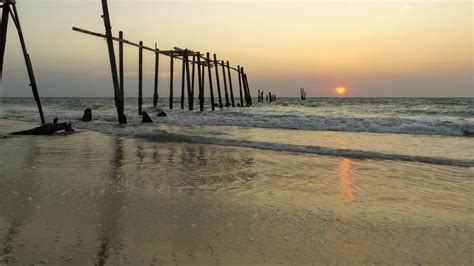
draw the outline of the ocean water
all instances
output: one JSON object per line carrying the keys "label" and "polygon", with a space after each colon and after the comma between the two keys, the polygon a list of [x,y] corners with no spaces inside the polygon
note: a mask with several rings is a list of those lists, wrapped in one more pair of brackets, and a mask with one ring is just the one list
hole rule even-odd
{"label": "ocean water", "polygon": [[[474,133],[474,98],[312,98],[302,101],[297,98],[281,98],[275,103],[256,103],[250,108],[227,108],[211,111],[208,101],[204,112],[194,111],[181,110],[179,99],[175,98],[174,109],[169,111],[168,98],[160,98],[159,106],[168,113],[167,117],[160,118],[155,116],[159,109],[152,109],[152,98],[145,98],[143,107],[156,122],[152,125],[141,124],[141,117],[137,113],[137,98],[126,98],[125,110],[129,124],[125,126],[118,126],[113,98],[42,98],[46,119],[51,122],[55,116],[62,121],[73,121],[76,128],[96,131],[116,135],[159,140],[256,148],[286,152],[304,153],[346,157],[418,162],[469,167],[474,167],[474,139],[468,135]],[[35,102],[30,98],[0,98],[0,119],[34,122],[39,120]],[[92,108],[94,121],[90,123],[79,122],[85,108]],[[199,109],[198,102],[193,108]]]}

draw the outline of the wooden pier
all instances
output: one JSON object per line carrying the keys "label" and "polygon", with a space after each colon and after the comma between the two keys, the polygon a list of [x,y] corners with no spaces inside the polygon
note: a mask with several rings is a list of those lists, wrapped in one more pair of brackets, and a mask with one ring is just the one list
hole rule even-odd
{"label": "wooden pier", "polygon": [[[153,93],[153,106],[157,108],[159,99],[159,73],[160,56],[166,56],[170,58],[169,97],[169,108],[173,110],[174,96],[174,66],[175,60],[181,60],[181,81],[180,108],[184,111],[186,102],[185,99],[187,94],[188,101],[187,105],[189,110],[194,110],[194,100],[195,76],[197,73],[199,107],[200,111],[204,111],[205,107],[205,83],[206,77],[205,72],[207,68],[208,75],[207,76],[211,108],[214,112],[216,105],[221,109],[224,107],[235,107],[235,103],[231,71],[237,72],[238,77],[240,97],[240,103],[236,106],[243,107],[252,105],[252,99],[248,79],[243,67],[239,66],[235,67],[231,66],[229,61],[223,60],[218,60],[217,55],[213,54],[212,60],[209,52],[203,53],[196,51],[174,47],[173,49],[163,50],[159,49],[156,43],[154,48],[146,46],[141,41],[137,43],[127,40],[123,38],[123,32],[120,31],[118,37],[113,36],[108,7],[107,0],[102,0],[102,5],[105,34],[90,31],[76,27],[71,28],[75,31],[97,37],[104,38],[107,42],[111,68],[115,103],[120,124],[126,124],[126,118],[124,112],[124,68],[123,63],[124,57],[123,50],[125,45],[138,48],[139,57],[138,106],[138,114],[141,115],[143,102],[143,60],[144,52],[152,52],[155,56],[154,82]],[[117,70],[115,54],[113,43],[114,41],[119,43],[119,72],[117,75]],[[212,75],[212,68],[214,68],[215,80],[217,87],[218,104],[215,103],[214,85]],[[223,103],[221,88],[221,80],[223,80],[224,97],[225,103]],[[222,74],[218,69],[221,68]]]}

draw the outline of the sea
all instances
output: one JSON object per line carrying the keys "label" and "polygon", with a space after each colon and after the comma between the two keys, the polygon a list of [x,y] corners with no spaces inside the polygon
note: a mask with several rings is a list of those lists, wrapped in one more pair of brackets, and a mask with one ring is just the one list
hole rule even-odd
{"label": "sea", "polygon": [[[143,125],[138,110],[137,98],[125,98],[125,113],[129,122],[127,126],[118,126],[116,111],[113,98],[41,98],[46,120],[51,121],[56,117],[61,121],[73,121],[76,128],[98,131],[104,133],[138,138],[231,146],[239,146],[290,152],[389,160],[416,161],[427,163],[474,167],[474,161],[474,98],[310,98],[304,101],[298,98],[280,98],[275,102],[257,103],[257,99],[253,99],[254,104],[250,107],[218,108],[212,112],[210,105],[210,99],[206,99],[205,110],[200,113],[198,101],[194,105],[194,110],[189,112],[186,99],[182,110],[179,98],[175,98],[173,104],[174,109],[169,110],[169,98],[161,97],[157,108],[152,107],[152,98],[144,98],[143,110],[147,111],[155,122],[151,125]],[[34,122],[39,120],[36,104],[32,98],[0,98],[0,119]],[[85,108],[92,108],[93,120],[90,124],[79,121]],[[167,112],[167,117],[155,117],[160,110]],[[235,105],[240,101],[236,98]]]}

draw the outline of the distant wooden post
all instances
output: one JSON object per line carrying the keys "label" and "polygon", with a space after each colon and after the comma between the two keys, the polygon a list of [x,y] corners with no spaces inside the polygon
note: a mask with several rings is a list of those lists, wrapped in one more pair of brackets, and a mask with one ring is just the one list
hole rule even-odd
{"label": "distant wooden post", "polygon": [[218,92],[219,102],[219,106],[221,109],[223,108],[221,92],[220,86],[220,82],[218,70],[218,65],[217,58],[216,54],[213,55],[214,59],[215,71],[216,77],[216,81]]}
{"label": "distant wooden post", "polygon": [[172,52],[170,56],[170,84],[169,101],[169,108],[172,109],[173,109],[173,80],[174,72],[173,74],[174,68],[174,53]]}
{"label": "distant wooden post", "polygon": [[192,62],[192,73],[191,90],[191,99],[189,100],[190,102],[190,110],[193,110],[194,102],[194,94],[195,76],[195,65],[196,57],[193,53]]}
{"label": "distant wooden post", "polygon": [[[202,85],[201,84],[200,99],[200,110],[203,111],[204,111],[205,99],[205,65],[203,60],[202,69],[201,75],[202,75],[201,79]],[[200,54],[199,55],[200,57]]]}
{"label": "distant wooden post", "polygon": [[181,87],[181,99],[180,104],[181,110],[184,110],[185,92],[185,66],[186,64],[185,59],[185,55],[186,54],[182,53],[182,63]]}
{"label": "distant wooden post", "polygon": [[2,13],[2,18],[0,26],[0,83],[1,85],[3,75],[4,55],[6,46],[6,42],[8,26],[9,18],[10,5],[8,2],[4,3],[3,2]]}
{"label": "distant wooden post", "polygon": [[[112,77],[114,89],[114,95],[115,103],[118,115],[119,123],[122,124],[126,124],[126,119],[124,113],[124,103],[122,93],[120,89],[119,81],[117,72],[117,68],[113,42],[111,26],[108,8],[107,0],[102,0],[102,4],[104,25],[106,33],[106,39],[108,47],[109,56],[111,67]],[[34,86],[36,87],[36,83]]]}
{"label": "distant wooden post", "polygon": [[214,111],[215,109],[214,97],[213,86],[212,80],[211,63],[210,54],[208,51],[206,55],[207,57],[208,70],[209,86],[210,90],[211,104],[211,110]]}
{"label": "distant wooden post", "polygon": [[200,107],[200,111],[203,111],[203,106],[201,98],[202,98],[202,80],[200,60],[200,53],[197,57],[197,68],[199,90],[199,97]]}
{"label": "distant wooden post", "polygon": [[228,107],[230,106],[229,97],[227,87],[227,81],[226,76],[225,65],[224,61],[221,61],[222,67],[223,77],[224,85],[225,99],[226,101],[225,106]]}
{"label": "distant wooden post", "polygon": [[241,68],[239,64],[238,69],[239,84],[240,98],[240,107],[243,107],[243,99],[242,82],[242,77]]}
{"label": "distant wooden post", "polygon": [[121,93],[121,97],[123,100],[124,94],[124,50],[123,37],[123,33],[121,30],[119,33],[119,85]]}
{"label": "distant wooden post", "polygon": [[187,83],[188,101],[188,109],[191,110],[192,110],[192,99],[193,101],[191,94],[192,93],[191,88],[190,74],[189,61],[189,51],[186,51],[185,55],[186,67],[186,77]]}
{"label": "distant wooden post", "polygon": [[158,90],[159,76],[159,50],[157,47],[157,43],[155,43],[155,66],[154,81],[154,85],[153,104],[154,108],[156,108],[158,104],[159,96]]}
{"label": "distant wooden post", "polygon": [[227,63],[227,70],[229,82],[229,86],[230,90],[231,101],[232,107],[235,107],[234,97],[233,90],[231,75],[230,69],[230,65],[229,61],[225,62]]}
{"label": "distant wooden post", "polygon": [[246,75],[244,71],[244,67],[241,67],[242,75],[242,82],[244,93],[244,97],[246,105],[247,106],[249,106],[248,95],[248,93],[246,81]]}
{"label": "distant wooden post", "polygon": [[141,40],[139,43],[139,74],[138,97],[138,114],[141,115],[142,115],[142,106],[143,98],[142,100],[143,81],[143,43]]}
{"label": "distant wooden post", "polygon": [[252,104],[252,100],[251,93],[248,81],[247,75],[245,73],[244,75],[244,79],[245,85],[247,92],[249,105],[251,106]]}

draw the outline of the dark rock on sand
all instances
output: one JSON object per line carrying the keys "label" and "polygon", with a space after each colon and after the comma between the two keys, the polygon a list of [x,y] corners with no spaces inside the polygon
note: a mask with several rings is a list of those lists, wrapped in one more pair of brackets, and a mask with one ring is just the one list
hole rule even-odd
{"label": "dark rock on sand", "polygon": [[87,122],[91,121],[92,119],[92,110],[89,108],[87,108],[84,112],[84,114],[82,120],[82,121]]}
{"label": "dark rock on sand", "polygon": [[142,114],[142,123],[153,123],[152,119],[150,117],[147,112],[143,111]]}
{"label": "dark rock on sand", "polygon": [[163,111],[159,111],[156,116],[161,117],[165,117],[168,115]]}

